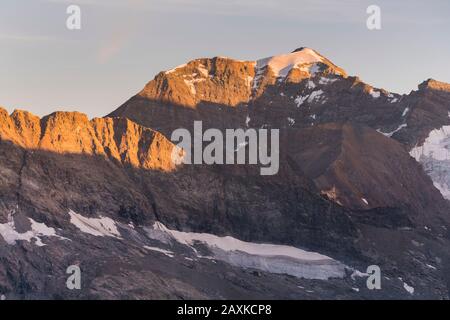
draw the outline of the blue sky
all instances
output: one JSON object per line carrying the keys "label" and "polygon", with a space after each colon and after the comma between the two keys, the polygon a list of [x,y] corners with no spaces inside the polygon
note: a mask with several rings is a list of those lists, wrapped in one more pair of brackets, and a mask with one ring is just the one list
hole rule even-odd
{"label": "blue sky", "polygon": [[[420,82],[429,78],[450,82],[450,18],[450,0],[421,1],[417,0],[339,0],[124,0],[0,0],[0,105],[11,111],[16,108],[25,109],[42,116],[57,110],[76,110],[86,113],[91,117],[106,115],[138,91],[161,70],[166,70],[195,58],[221,56],[252,60],[291,51],[300,46],[308,46],[316,50],[353,75],[358,75],[368,83],[394,92],[407,93],[415,89]],[[72,32],[66,28],[66,8],[71,4],[80,5],[82,12],[82,30]],[[371,3],[381,7],[382,30],[370,32],[366,27],[366,9]]]}

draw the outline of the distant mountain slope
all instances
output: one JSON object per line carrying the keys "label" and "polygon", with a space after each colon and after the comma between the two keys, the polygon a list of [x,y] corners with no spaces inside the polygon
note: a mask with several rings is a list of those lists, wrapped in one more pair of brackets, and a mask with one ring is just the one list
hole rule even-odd
{"label": "distant mountain slope", "polygon": [[[450,124],[450,85],[430,79],[421,84],[418,91],[414,91],[408,95],[400,95],[375,88],[363,82],[358,77],[348,77],[345,71],[312,49],[300,48],[289,54],[281,55],[255,61],[240,61],[227,58],[198,59],[169,71],[158,74],[156,78],[148,83],[142,91],[109,115],[127,117],[140,124],[154,128],[169,137],[172,131],[180,127],[190,129],[194,120],[202,120],[205,128],[279,128],[292,130],[312,127],[328,123],[348,123],[370,127],[385,135],[403,143],[409,152],[414,146],[420,146],[431,131]],[[353,207],[361,206],[359,193],[354,185],[345,191],[352,192]],[[450,180],[450,168],[444,170],[445,180]],[[377,201],[377,204],[386,206],[393,201]],[[381,198],[374,195],[366,195],[373,198]],[[387,190],[380,184],[381,189]]]}

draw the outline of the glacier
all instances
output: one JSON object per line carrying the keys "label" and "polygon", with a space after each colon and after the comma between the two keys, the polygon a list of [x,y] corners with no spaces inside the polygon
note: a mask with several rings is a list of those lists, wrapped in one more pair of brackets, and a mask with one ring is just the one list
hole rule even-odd
{"label": "glacier", "polygon": [[435,186],[446,199],[450,200],[450,126],[443,126],[442,128],[431,131],[429,135],[421,146],[415,146],[409,154],[422,164],[426,172],[431,178]]}
{"label": "glacier", "polygon": [[[230,236],[222,237],[211,234],[203,233],[183,232],[169,229],[160,222],[155,222],[152,228],[146,228],[147,234],[150,238],[169,244],[175,242],[190,247],[195,254],[200,258],[206,258],[219,260],[238,267],[261,270],[266,272],[278,274],[287,274],[300,278],[326,280],[332,278],[344,278],[346,266],[340,262],[329,257],[315,252],[310,252],[291,246],[248,242],[242,241]],[[212,256],[208,257],[201,256],[195,247],[198,243],[204,245],[210,250]]]}

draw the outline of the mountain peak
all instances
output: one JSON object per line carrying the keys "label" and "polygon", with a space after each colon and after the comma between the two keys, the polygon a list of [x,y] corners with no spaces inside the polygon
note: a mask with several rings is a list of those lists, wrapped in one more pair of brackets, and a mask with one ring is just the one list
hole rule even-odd
{"label": "mountain peak", "polygon": [[306,47],[301,46],[303,47],[300,47],[296,49],[293,51],[291,52],[294,53],[301,51],[305,49],[310,49]]}
{"label": "mountain peak", "polygon": [[299,83],[306,79],[319,76],[336,76],[347,77],[346,72],[313,49],[306,47],[301,47],[290,53],[276,55],[254,61],[243,61],[226,57],[202,58],[193,60],[170,70],[160,73],[151,81],[145,87],[138,95],[142,98],[191,108],[195,108],[201,103],[221,104],[233,107],[247,103],[263,94],[266,89],[272,86],[278,86],[284,83]]}
{"label": "mountain peak", "polygon": [[281,77],[285,78],[293,68],[301,68],[302,66],[311,65],[318,63],[324,62],[325,58],[323,57],[313,50],[309,48],[300,48],[291,53],[278,55],[258,60],[257,63],[257,69],[262,69],[269,66],[276,77]]}
{"label": "mountain peak", "polygon": [[450,84],[448,83],[443,82],[435,80],[435,79],[430,78],[420,84],[419,85],[419,90],[424,90],[428,89],[444,91],[450,91]]}
{"label": "mountain peak", "polygon": [[78,112],[55,112],[42,118],[25,111],[15,110],[10,116],[5,109],[0,108],[0,141],[8,141],[23,148],[48,152],[55,154],[76,154],[100,156],[110,160],[137,168],[157,170],[168,172],[173,170],[177,166],[172,162],[171,155],[175,145],[160,133],[137,124],[126,118],[96,118],[89,120],[86,114]]}

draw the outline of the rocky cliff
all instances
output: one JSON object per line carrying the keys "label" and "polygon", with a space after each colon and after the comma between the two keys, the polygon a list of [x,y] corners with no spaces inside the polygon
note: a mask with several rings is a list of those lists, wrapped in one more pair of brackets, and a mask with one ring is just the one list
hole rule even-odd
{"label": "rocky cliff", "polygon": [[170,157],[175,146],[161,134],[155,131],[141,126],[125,118],[96,118],[89,121],[86,115],[76,112],[56,112],[41,119],[25,111],[16,110],[9,116],[5,109],[0,109],[0,140],[9,141],[18,146],[28,149],[42,150],[59,154],[67,153],[94,156],[101,156],[107,159],[138,168],[166,171],[172,171],[175,167]]}

